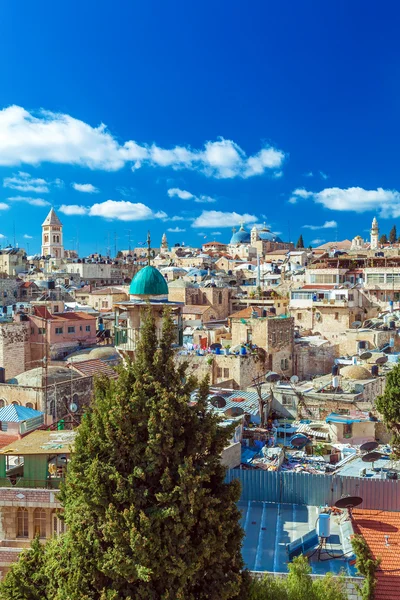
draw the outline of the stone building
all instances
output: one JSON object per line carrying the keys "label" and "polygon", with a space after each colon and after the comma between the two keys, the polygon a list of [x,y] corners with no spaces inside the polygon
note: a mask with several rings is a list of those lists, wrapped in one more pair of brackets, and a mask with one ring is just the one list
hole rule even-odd
{"label": "stone building", "polygon": [[268,365],[264,363],[256,353],[252,354],[241,355],[227,354],[210,354],[200,355],[196,354],[182,355],[178,354],[176,358],[177,362],[184,362],[188,364],[187,374],[193,374],[199,381],[206,376],[209,376],[210,385],[217,385],[236,390],[245,388],[253,385],[255,380],[264,375],[269,370]]}
{"label": "stone building", "polygon": [[294,336],[294,319],[290,317],[278,317],[266,314],[265,308],[252,306],[232,314],[229,318],[231,327],[232,341],[232,346],[250,343],[264,349],[267,354],[267,370],[275,371],[286,376],[292,375],[293,371]]}
{"label": "stone building", "polygon": [[[105,288],[95,288],[91,290],[85,303],[90,306],[94,309],[99,311],[106,310],[111,311],[115,303],[123,301],[128,300],[128,293],[121,288],[113,287],[107,287]],[[76,294],[76,298],[77,296],[80,294]]]}
{"label": "stone building", "polygon": [[226,319],[232,310],[232,299],[234,290],[230,287],[205,287],[190,283],[179,279],[168,284],[168,297],[169,301],[182,303],[186,306],[208,306],[212,308],[216,320]]}
{"label": "stone building", "polygon": [[4,322],[0,322],[0,365],[5,371],[5,378],[13,378],[31,367],[30,323],[27,321],[13,321],[9,320]]}
{"label": "stone building", "polygon": [[293,243],[284,243],[277,235],[270,231],[265,222],[261,229],[254,225],[251,231],[250,241],[252,248],[255,248],[256,252],[259,256],[263,256],[274,251],[283,250],[289,251],[294,249]]}

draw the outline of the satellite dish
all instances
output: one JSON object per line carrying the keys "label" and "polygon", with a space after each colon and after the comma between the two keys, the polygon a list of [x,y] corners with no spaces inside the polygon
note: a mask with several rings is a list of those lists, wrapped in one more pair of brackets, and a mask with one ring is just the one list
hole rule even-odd
{"label": "satellite dish", "polygon": [[348,497],[341,498],[337,501],[334,503],[335,507],[342,509],[351,509],[355,507],[360,505],[363,501],[364,500],[360,497],[354,496],[346,496]]}
{"label": "satellite dish", "polygon": [[76,413],[78,409],[78,408],[77,404],[76,404],[72,402],[69,406],[69,408],[72,413]]}
{"label": "satellite dish", "polygon": [[377,359],[376,359],[375,363],[379,365],[383,365],[384,364],[388,361],[388,357],[386,356],[382,356]]}
{"label": "satellite dish", "polygon": [[290,379],[290,382],[295,385],[296,384],[299,382],[299,377],[297,375],[293,375]]}
{"label": "satellite dish", "polygon": [[217,395],[212,397],[211,402],[212,406],[219,409],[224,408],[226,405],[227,404],[225,399],[221,396],[220,396]]}
{"label": "satellite dish", "polygon": [[363,360],[367,360],[372,357],[372,353],[368,351],[361,353],[359,357],[359,358]]}
{"label": "satellite dish", "polygon": [[275,372],[270,371],[270,372],[266,374],[266,382],[272,383],[280,380],[280,376]]}
{"label": "satellite dish", "polygon": [[360,321],[355,321],[351,324],[351,328],[353,328],[357,329],[361,327],[362,326],[362,322]]}
{"label": "satellite dish", "polygon": [[367,442],[361,445],[360,448],[361,451],[370,452],[374,450],[379,446],[378,442],[374,441],[370,441],[372,442]]}
{"label": "satellite dish", "polygon": [[382,457],[382,454],[379,452],[370,452],[362,456],[362,461],[368,463],[372,463],[378,460]]}

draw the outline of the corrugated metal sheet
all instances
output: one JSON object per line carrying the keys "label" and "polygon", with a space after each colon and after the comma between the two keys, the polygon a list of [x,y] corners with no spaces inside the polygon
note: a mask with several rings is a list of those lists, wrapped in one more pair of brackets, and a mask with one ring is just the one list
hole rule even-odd
{"label": "corrugated metal sheet", "polygon": [[43,413],[34,409],[18,405],[11,404],[0,408],[0,421],[9,422],[19,422],[27,420],[36,417],[41,416]]}
{"label": "corrugated metal sheet", "polygon": [[272,472],[260,470],[244,470],[234,469],[228,471],[226,478],[227,482],[237,479],[241,482],[242,488],[241,501],[259,501],[306,505],[319,506],[327,504],[331,506],[335,501],[344,496],[358,496],[364,499],[359,508],[374,510],[400,511],[400,481],[388,480],[372,480],[336,475],[330,476],[304,473],[286,472]]}

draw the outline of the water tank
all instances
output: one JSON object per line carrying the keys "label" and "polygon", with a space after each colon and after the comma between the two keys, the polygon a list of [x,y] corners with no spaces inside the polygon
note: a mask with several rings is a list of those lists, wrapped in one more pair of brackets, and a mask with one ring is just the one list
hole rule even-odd
{"label": "water tank", "polygon": [[334,376],[332,379],[332,387],[336,389],[337,388],[339,387],[339,378],[338,376]]}
{"label": "water tank", "polygon": [[338,375],[339,373],[339,366],[335,364],[334,366],[333,364],[332,371],[332,376],[334,377]]}
{"label": "water tank", "polygon": [[5,369],[1,367],[0,368],[0,384],[4,384],[5,382]]}
{"label": "water tank", "polygon": [[372,365],[371,370],[371,375],[374,377],[378,377],[379,373],[379,369],[378,365]]}
{"label": "water tank", "polygon": [[330,534],[330,515],[327,513],[321,513],[319,516],[317,531],[319,537],[324,538],[329,538]]}

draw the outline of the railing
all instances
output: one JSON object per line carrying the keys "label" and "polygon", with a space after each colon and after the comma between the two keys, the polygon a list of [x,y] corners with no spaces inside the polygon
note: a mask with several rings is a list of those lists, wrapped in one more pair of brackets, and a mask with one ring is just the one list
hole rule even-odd
{"label": "railing", "polygon": [[53,489],[58,489],[63,478],[54,477],[47,479],[28,479],[23,477],[15,476],[6,477],[0,478],[0,488],[8,488],[12,487],[17,488],[30,488]]}
{"label": "railing", "polygon": [[[115,346],[122,350],[131,351],[135,351],[139,342],[141,334],[140,328],[126,328],[117,326],[119,327],[115,327]],[[182,346],[183,340],[183,328],[177,325],[175,327],[175,343]],[[157,336],[159,337],[161,333],[160,331],[157,331]]]}

